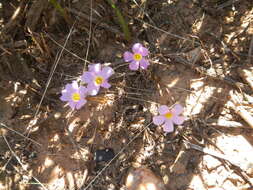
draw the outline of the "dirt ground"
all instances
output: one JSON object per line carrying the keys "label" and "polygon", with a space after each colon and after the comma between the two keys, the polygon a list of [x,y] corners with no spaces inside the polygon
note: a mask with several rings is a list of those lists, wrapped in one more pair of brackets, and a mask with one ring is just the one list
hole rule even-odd
{"label": "dirt ground", "polygon": [[[66,15],[46,0],[0,1],[0,161],[0,190],[34,190],[38,189],[49,190],[126,190],[125,181],[129,171],[134,168],[143,167],[150,169],[165,185],[166,189],[177,190],[249,190],[253,189],[253,56],[253,4],[251,0],[189,0],[140,0],[136,1],[114,0],[115,4],[125,18],[132,38],[126,41],[114,10],[107,1],[97,0],[86,0],[58,1],[65,11]],[[110,66],[116,71],[111,80],[112,87],[101,92],[96,96],[88,98],[88,103],[79,111],[72,111],[59,98],[62,90],[66,84],[78,78],[90,63],[101,63]],[[165,134],[161,128],[152,123],[152,117],[157,114],[157,106],[162,105],[170,106],[178,102],[185,107],[183,115],[188,119],[180,126],[176,126],[174,133]],[[151,64],[147,70],[130,71],[122,56],[135,42],[140,42],[150,50],[149,60]],[[95,159],[98,151],[108,148],[114,152],[111,158],[100,162]],[[247,71],[247,76],[242,73]]]}

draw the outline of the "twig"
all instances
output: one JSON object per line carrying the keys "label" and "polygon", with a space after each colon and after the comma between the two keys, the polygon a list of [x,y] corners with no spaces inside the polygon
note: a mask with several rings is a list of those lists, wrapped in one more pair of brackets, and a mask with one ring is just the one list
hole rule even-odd
{"label": "twig", "polygon": [[233,159],[223,154],[217,152],[213,150],[211,150],[205,147],[202,147],[198,145],[188,142],[190,141],[184,140],[182,141],[184,142],[187,149],[192,149],[197,150],[206,154],[208,154],[215,157],[226,161],[239,168],[243,171],[246,172],[245,169],[247,169],[243,166],[243,162],[242,164],[238,159],[238,161],[234,161],[237,159],[233,158]]}
{"label": "twig", "polygon": [[242,79],[250,86],[253,91],[253,66],[252,68],[249,64],[248,66],[245,66],[245,68],[238,68],[237,71]]}
{"label": "twig", "polygon": [[[253,35],[252,35],[250,44],[248,54],[248,64],[251,65],[252,64],[252,60],[253,48]],[[252,25],[253,27],[253,23],[251,23]]]}
{"label": "twig", "polygon": [[0,34],[2,33],[3,34],[9,34],[11,30],[12,31],[16,26],[17,25],[18,25],[21,20],[22,20],[25,13],[25,7],[26,7],[28,2],[30,1],[28,0],[22,0],[24,1],[20,1],[19,7],[16,9],[11,18],[4,26]]}
{"label": "twig", "polygon": [[[12,154],[16,159],[21,166],[23,170],[27,172],[28,173],[29,173],[22,163],[18,156],[16,154],[12,149],[9,144],[5,136],[6,135],[2,135],[2,136],[4,139],[8,147]],[[41,185],[41,186],[44,190],[48,190],[36,177],[32,176],[33,179],[34,177],[34,179],[37,183]]]}
{"label": "twig", "polygon": [[63,46],[64,48],[62,48],[59,54],[60,55],[56,57],[54,64],[52,67],[52,69],[49,76],[48,80],[46,84],[46,86],[41,99],[35,113],[34,118],[36,118],[39,111],[41,105],[43,101],[52,78],[57,66],[58,65],[64,50],[70,37],[73,31],[74,27],[74,26],[76,22],[74,22],[66,39]]}
{"label": "twig", "polygon": [[136,1],[137,0],[132,0],[138,7],[138,8],[142,9],[141,10],[147,17],[152,24],[155,25],[155,23],[151,18],[147,12],[145,12],[144,8],[141,7]]}
{"label": "twig", "polygon": [[86,60],[82,58],[76,54],[72,52],[66,48],[65,48],[59,43],[55,40],[47,33],[45,33],[47,37],[51,40],[57,45],[62,48],[67,52],[74,56],[75,57],[83,61],[84,61]]}
{"label": "twig", "polygon": [[0,123],[0,125],[13,132],[28,140],[29,140],[34,143],[40,146],[43,146],[41,144],[30,138],[25,136],[17,131],[14,130],[3,123]]}
{"label": "twig", "polygon": [[[76,18],[72,25],[65,41],[63,47],[59,53],[59,56],[56,57],[50,73],[49,76],[48,80],[46,84],[46,86],[41,99],[35,113],[34,118],[35,120],[36,118],[38,113],[41,105],[46,94],[47,90],[49,86],[53,76],[58,64],[59,64],[59,62],[62,56],[63,52],[66,48],[67,43],[74,29],[74,27],[77,21],[77,20]],[[29,136],[29,133],[28,134]]]}
{"label": "twig", "polygon": [[89,27],[89,32],[88,43],[85,57],[85,61],[83,69],[83,72],[86,70],[87,60],[89,52],[91,41],[92,32],[92,28],[93,12],[93,7],[92,9],[93,5],[93,0],[90,0],[90,18],[89,16],[90,20]]}
{"label": "twig", "polygon": [[[123,37],[124,37],[124,34],[121,32],[116,28],[112,26],[110,26],[105,23],[99,23],[99,26],[104,28],[108,30],[113,33],[117,34]],[[82,18],[88,20],[90,20],[89,16],[85,14],[74,9],[68,8],[67,9],[68,11],[74,14],[76,14]],[[94,17],[92,20],[93,25],[94,24],[98,23],[98,22]]]}
{"label": "twig", "polygon": [[250,89],[249,86],[242,83],[234,80],[231,78],[227,76],[223,76],[225,77],[219,75],[215,75],[211,73],[209,73],[207,69],[203,67],[194,65],[189,62],[181,57],[179,56],[173,57],[175,58],[169,57],[171,58],[175,61],[177,62],[185,65],[188,66],[196,71],[196,72],[205,76],[212,79],[222,81],[240,90],[240,91],[243,90],[247,92],[251,90]]}
{"label": "twig", "polygon": [[[6,54],[11,55],[13,54],[5,48],[1,45],[0,44],[0,49],[2,49]],[[1,56],[3,55],[2,53]]]}
{"label": "twig", "polygon": [[241,0],[230,0],[220,5],[219,6],[217,9],[218,10],[222,9],[231,5],[235,3],[237,3]]}
{"label": "twig", "polygon": [[181,36],[174,34],[173,34],[169,32],[159,28],[155,26],[143,21],[143,20],[136,18],[134,19],[139,20],[137,21],[141,22],[146,25],[159,31],[167,34],[170,36],[171,36],[175,38],[181,39],[183,40],[190,41],[197,45],[200,45],[200,43],[196,42],[195,41]]}
{"label": "twig", "polygon": [[253,118],[250,114],[250,113],[247,112],[239,102],[239,101],[235,94],[233,93],[230,94],[231,98],[231,99],[233,103],[230,104],[232,105],[230,105],[233,110],[239,115],[240,115],[242,119],[248,123],[251,128],[253,128]]}

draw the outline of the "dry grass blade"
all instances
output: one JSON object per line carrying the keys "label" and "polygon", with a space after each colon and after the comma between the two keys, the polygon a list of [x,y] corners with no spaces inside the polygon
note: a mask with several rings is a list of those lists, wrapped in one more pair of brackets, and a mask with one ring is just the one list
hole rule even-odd
{"label": "dry grass blade", "polygon": [[47,37],[51,40],[57,45],[63,49],[67,52],[74,56],[75,57],[83,61],[84,61],[86,60],[82,58],[76,54],[72,52],[66,48],[65,48],[59,43],[55,40],[47,33],[45,33]]}
{"label": "dry grass blade", "polygon": [[73,31],[75,23],[76,22],[74,22],[66,39],[63,46],[64,48],[62,48],[59,54],[56,58],[49,76],[48,80],[46,84],[46,86],[41,99],[35,113],[34,118],[34,119],[36,118],[42,103],[44,99],[48,88],[52,79],[52,78],[57,66],[58,65],[64,50],[71,35]]}
{"label": "dry grass blade", "polygon": [[234,3],[238,3],[241,1],[239,0],[231,0],[227,1],[220,5],[217,9],[218,10],[223,9],[227,7],[236,4]]}
{"label": "dry grass blade", "polygon": [[154,29],[164,33],[173,37],[176,38],[187,41],[190,41],[197,45],[200,45],[200,43],[199,43],[194,40],[189,39],[175,34],[173,34],[169,32],[155,26],[143,21],[143,20],[136,18],[135,19],[141,22],[147,26],[148,26]]}
{"label": "dry grass blade", "polygon": [[103,28],[104,28],[111,32],[119,35],[123,37],[125,35],[123,34],[116,28],[112,26],[110,26],[105,23],[100,23],[94,18],[91,20],[89,19],[91,18],[87,15],[74,9],[68,8],[67,9],[68,11],[74,14],[76,14],[80,17],[86,20],[87,20],[91,21],[94,25],[95,24],[99,23],[98,25]]}
{"label": "dry grass blade", "polygon": [[141,10],[147,17],[152,24],[155,25],[155,23],[151,18],[148,13],[144,10],[145,9],[141,7],[136,1],[137,0],[132,0]]}
{"label": "dry grass blade", "polygon": [[14,130],[3,123],[0,123],[0,125],[13,132],[28,140],[36,144],[37,145],[41,146],[41,144],[30,138],[25,136],[17,131]]}
{"label": "dry grass blade", "polygon": [[[253,51],[253,37],[252,35],[250,45],[248,53],[248,63],[251,65],[253,63],[252,59]],[[251,25],[252,25],[252,24],[251,23]]]}
{"label": "dry grass blade", "polygon": [[91,42],[92,30],[92,26],[93,12],[93,8],[91,7],[93,7],[92,3],[93,5],[93,0],[90,0],[90,17],[89,30],[88,45],[85,57],[85,62],[83,70],[83,72],[85,71],[87,63],[87,60],[89,52]]}
{"label": "dry grass blade", "polygon": [[235,93],[231,92],[231,98],[232,100],[231,105],[230,105],[233,110],[245,121],[249,124],[249,126],[253,128],[253,118],[249,112],[244,109],[242,104],[241,104],[239,99],[237,95]]}
{"label": "dry grass blade", "polygon": [[[26,169],[19,158],[16,154],[12,149],[10,146],[10,145],[5,136],[6,135],[2,135],[2,136],[4,139],[8,147],[12,154],[16,159],[20,165],[21,165],[22,169],[28,173],[27,169]],[[36,177],[32,176],[35,181],[44,189],[42,190],[48,190]]]}

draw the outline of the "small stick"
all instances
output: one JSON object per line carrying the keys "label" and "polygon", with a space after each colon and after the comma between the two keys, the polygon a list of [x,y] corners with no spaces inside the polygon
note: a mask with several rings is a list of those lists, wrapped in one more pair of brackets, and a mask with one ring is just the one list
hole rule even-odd
{"label": "small stick", "polygon": [[231,106],[234,111],[239,115],[240,115],[243,120],[248,123],[251,128],[253,128],[253,118],[248,111],[247,111],[243,108],[242,104],[239,103],[237,99],[239,99],[234,95],[236,94],[231,93],[231,97],[233,104]]}
{"label": "small stick", "polygon": [[17,131],[14,130],[3,123],[0,123],[0,125],[9,130],[15,133],[28,140],[29,140],[34,143],[40,146],[43,146],[41,144],[30,138],[25,136]]}
{"label": "small stick", "polygon": [[205,147],[202,147],[198,145],[190,143],[189,141],[183,140],[183,142],[184,142],[187,149],[192,149],[197,150],[204,153],[215,157],[223,160],[227,161],[233,165],[239,168],[243,171],[246,172],[244,167],[242,166],[240,161],[238,161],[236,162],[234,158],[232,159],[225,155],[217,152],[213,150],[211,150]]}
{"label": "small stick", "polygon": [[253,46],[253,36],[252,36],[249,48],[248,55],[248,61],[247,59],[248,64],[243,68],[238,68],[237,70],[240,76],[244,81],[248,83],[252,90],[253,90],[253,69],[252,65],[253,61],[252,63]]}
{"label": "small stick", "polygon": [[253,127],[253,117],[248,113],[250,112],[248,112],[241,106],[236,106],[234,107],[233,107],[236,113],[241,116],[243,120],[247,122],[252,129]]}
{"label": "small stick", "polygon": [[220,5],[217,9],[218,10],[220,10],[227,7],[232,5],[236,3],[239,3],[241,1],[239,0],[230,0]]}
{"label": "small stick", "polygon": [[248,64],[251,65],[252,61],[253,47],[253,34],[252,36],[249,49],[248,54]]}
{"label": "small stick", "polygon": [[[23,170],[27,172],[28,173],[29,173],[22,163],[18,156],[16,154],[12,149],[9,144],[5,136],[6,135],[2,135],[2,136],[4,139],[8,147],[12,154],[16,159],[21,166]],[[44,190],[48,190],[36,177],[32,176],[33,179],[34,177],[34,179],[37,183],[41,185],[41,186]]]}
{"label": "small stick", "polygon": [[252,90],[253,90],[253,67],[249,67],[247,70],[246,68],[242,69],[238,68],[237,70],[240,76],[244,81],[248,83]]}
{"label": "small stick", "polygon": [[[71,13],[75,14],[80,17],[89,21],[91,20],[92,23],[95,24],[99,22],[94,18],[92,18],[92,20],[89,18],[91,17],[87,15],[74,9],[68,8],[66,9]],[[124,34],[123,34],[116,28],[112,26],[110,26],[105,23],[99,23],[98,25],[101,27],[106,29],[110,31],[111,32],[112,32],[121,36],[124,36]]]}

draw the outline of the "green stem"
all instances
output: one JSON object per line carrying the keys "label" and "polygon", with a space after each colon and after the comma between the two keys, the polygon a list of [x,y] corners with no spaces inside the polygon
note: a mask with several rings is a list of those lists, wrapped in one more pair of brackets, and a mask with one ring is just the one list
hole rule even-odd
{"label": "green stem", "polygon": [[56,1],[58,0],[49,0],[50,3],[54,6],[57,11],[59,11],[59,12],[64,18],[67,23],[71,25],[71,23],[72,23],[70,18],[67,13],[65,9],[61,7],[61,5]]}
{"label": "green stem", "polygon": [[128,25],[125,20],[122,14],[121,13],[121,12],[112,1],[113,0],[106,0],[111,6],[114,10],[116,15],[118,18],[119,23],[122,29],[126,40],[130,41],[131,37],[130,32],[128,26]]}

